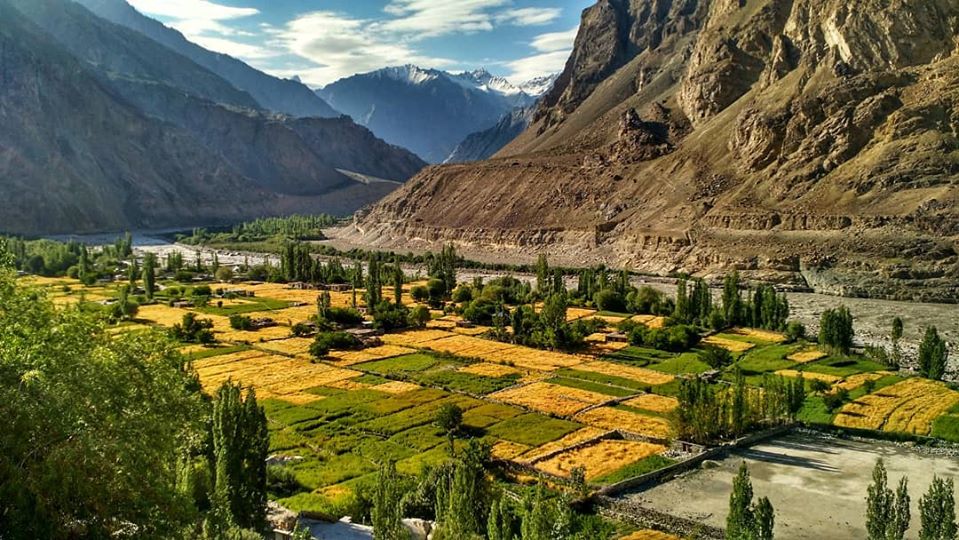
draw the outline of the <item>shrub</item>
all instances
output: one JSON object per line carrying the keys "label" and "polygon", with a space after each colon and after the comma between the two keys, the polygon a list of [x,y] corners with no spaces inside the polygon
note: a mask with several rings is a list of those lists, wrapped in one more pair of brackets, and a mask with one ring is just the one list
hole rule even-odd
{"label": "shrub", "polygon": [[270,465],[267,469],[267,489],[270,494],[278,498],[288,497],[296,493],[302,489],[301,485],[296,479],[295,475],[288,468],[276,465]]}
{"label": "shrub", "polygon": [[393,304],[387,301],[384,301],[376,306],[373,316],[374,324],[376,327],[388,332],[397,329],[404,328],[410,325],[409,318],[409,310],[401,304]]}
{"label": "shrub", "polygon": [[790,321],[787,325],[785,331],[787,341],[792,342],[805,338],[806,334],[806,329],[804,325],[798,321]]}
{"label": "shrub", "polygon": [[252,320],[250,317],[238,314],[234,314],[229,317],[229,321],[231,328],[236,330],[247,331],[252,330],[253,327]]}
{"label": "shrub", "polygon": [[420,305],[414,308],[410,313],[409,320],[410,325],[421,328],[426,326],[427,323],[431,318],[430,310],[426,306]]}
{"label": "shrub", "polygon": [[465,309],[463,313],[464,318],[475,324],[486,325],[492,325],[494,315],[499,308],[499,303],[489,299],[482,297],[471,302]]}
{"label": "shrub", "polygon": [[473,291],[471,287],[467,285],[459,285],[453,292],[452,296],[452,300],[457,303],[462,303],[469,302],[474,299]]}
{"label": "shrub", "polygon": [[362,342],[355,336],[351,334],[343,332],[324,332],[317,335],[313,343],[310,347],[310,352],[314,357],[321,358],[327,356],[331,350],[354,350],[362,347]]}
{"label": "shrub", "polygon": [[362,323],[364,318],[358,311],[352,308],[342,307],[330,307],[327,311],[326,319],[331,322],[343,325],[356,325]]}
{"label": "shrub", "polygon": [[415,302],[424,302],[428,300],[429,296],[429,290],[424,286],[420,285],[412,288],[411,291],[411,296]]}
{"label": "shrub", "polygon": [[714,369],[722,369],[732,364],[734,360],[730,351],[721,347],[707,346],[699,354],[699,359]]}
{"label": "shrub", "polygon": [[597,308],[602,311],[621,312],[626,310],[625,300],[621,294],[616,291],[609,289],[605,289],[598,292],[594,295],[593,300]]}

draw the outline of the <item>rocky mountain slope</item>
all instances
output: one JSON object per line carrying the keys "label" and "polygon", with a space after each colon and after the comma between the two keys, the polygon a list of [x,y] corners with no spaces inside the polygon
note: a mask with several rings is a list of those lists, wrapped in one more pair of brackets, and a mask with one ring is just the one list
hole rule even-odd
{"label": "rocky mountain slope", "polygon": [[537,97],[501,78],[494,77],[485,70],[456,74],[410,66],[401,66],[353,76],[333,83],[317,92],[335,108],[348,115],[386,141],[408,148],[428,162],[437,163],[444,161],[458,144],[471,134],[494,126],[503,116],[515,108],[528,106],[534,103]]}
{"label": "rocky mountain slope", "polygon": [[503,116],[497,124],[488,129],[471,134],[464,139],[453,151],[444,163],[461,163],[484,160],[493,156],[517,137],[529,126],[535,111],[535,106],[525,108],[518,108]]}
{"label": "rocky mountain slope", "polygon": [[0,185],[12,208],[0,215],[0,231],[27,234],[94,231],[210,224],[294,211],[348,213],[385,195],[397,184],[358,182],[338,169],[394,180],[404,180],[426,165],[410,152],[388,145],[346,118],[293,118],[257,110],[254,100],[205,68],[135,32],[98,18],[81,6],[61,0],[0,0],[5,16],[0,19],[4,40],[0,61]]}
{"label": "rocky mountain slope", "polygon": [[571,263],[603,262],[657,273],[684,272],[714,275],[734,267],[753,277],[791,283],[837,294],[954,301],[959,299],[959,69],[959,3],[949,0],[601,0],[585,11],[572,56],[555,86],[542,100],[530,128],[487,163],[429,168],[358,221],[352,237],[374,245],[427,244],[451,240],[470,246],[524,253],[548,252]]}
{"label": "rocky mountain slope", "polygon": [[75,0],[100,17],[138,32],[184,56],[252,96],[262,108],[299,117],[335,117],[340,115],[304,84],[297,81],[281,79],[266,74],[232,57],[207,50],[189,41],[179,32],[141,14],[124,0]]}

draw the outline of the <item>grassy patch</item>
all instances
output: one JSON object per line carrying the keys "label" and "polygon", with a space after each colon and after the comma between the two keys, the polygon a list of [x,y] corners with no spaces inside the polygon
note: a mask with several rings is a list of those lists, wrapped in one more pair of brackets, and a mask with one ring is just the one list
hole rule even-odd
{"label": "grassy patch", "polygon": [[448,403],[454,404],[466,409],[477,406],[477,400],[463,396],[450,396],[446,398],[410,408],[385,416],[380,416],[357,426],[363,429],[387,436],[391,436],[411,428],[431,423],[435,417],[436,413],[443,404]]}
{"label": "grassy patch", "polygon": [[648,366],[651,370],[672,374],[699,373],[703,373],[711,370],[710,366],[701,360],[697,352],[691,351],[679,355]]}
{"label": "grassy patch", "polygon": [[504,421],[490,427],[487,431],[490,435],[510,441],[531,446],[538,446],[560,438],[582,427],[580,424],[564,420],[551,418],[540,414],[531,413],[515,417]]}
{"label": "grassy patch", "polygon": [[351,453],[338,454],[327,459],[309,458],[288,466],[298,482],[305,487],[312,490],[338,483],[376,471],[376,465],[369,460],[359,455]]}
{"label": "grassy patch", "polygon": [[524,412],[517,408],[506,405],[494,403],[487,403],[469,410],[464,413],[463,420],[464,425],[470,428],[479,429],[483,429],[498,423],[515,417],[520,415]]}
{"label": "grassy patch", "polygon": [[[895,384],[904,380],[904,378],[896,375],[889,375],[874,381],[873,393],[881,389]],[[867,394],[865,385],[862,385],[850,392],[849,397],[853,401]]]}
{"label": "grassy patch", "polygon": [[606,485],[613,484],[632,478],[655,471],[676,463],[676,461],[660,455],[652,455],[613,472],[595,479],[593,483]]}
{"label": "grassy patch", "polygon": [[412,378],[422,384],[440,386],[452,391],[483,395],[507,388],[516,384],[519,374],[514,374],[503,377],[490,377],[448,370],[443,370],[423,374]]}
{"label": "grassy patch", "polygon": [[218,347],[204,348],[204,349],[193,352],[186,356],[191,360],[199,360],[227,354],[231,354],[248,350],[252,347],[245,345],[236,345],[238,346]]}
{"label": "grassy patch", "polygon": [[651,385],[626,378],[609,375],[588,371],[584,371],[573,369],[560,369],[555,372],[558,377],[577,379],[609,386],[617,386],[632,390],[647,390]]}
{"label": "grassy patch", "polygon": [[959,415],[954,415],[950,414],[941,416],[934,421],[932,427],[931,435],[954,443],[959,443]]}
{"label": "grassy patch", "polygon": [[841,377],[845,377],[856,374],[884,370],[885,366],[861,357],[832,357],[807,364],[802,368],[805,371],[821,373]]}
{"label": "grassy patch", "polygon": [[797,420],[810,424],[819,424],[830,425],[835,417],[834,413],[829,412],[825,405],[822,397],[817,395],[812,395],[807,397],[802,408],[797,415]]}
{"label": "grassy patch", "polygon": [[384,374],[390,376],[402,376],[431,369],[441,364],[441,360],[433,355],[421,353],[418,353],[365,363],[353,367],[365,371]]}
{"label": "grassy patch", "polygon": [[675,354],[655,349],[635,346],[631,346],[620,350],[606,354],[603,358],[607,360],[627,363],[643,367],[658,360],[666,360],[674,357]]}
{"label": "grassy patch", "polygon": [[232,315],[243,314],[266,311],[282,310],[290,307],[290,302],[286,301],[267,298],[257,298],[254,300],[246,301],[244,300],[237,304],[221,307],[216,306],[217,299],[211,299],[209,305],[195,308],[198,312],[210,315],[215,315],[228,317]]}
{"label": "grassy patch", "polygon": [[772,372],[784,369],[793,369],[798,365],[794,362],[784,358],[795,351],[795,345],[771,345],[750,350],[738,361],[738,365],[745,373],[763,373]]}
{"label": "grassy patch", "polygon": [[416,427],[396,434],[389,439],[393,443],[423,452],[436,447],[446,442],[446,439],[440,429],[430,423],[422,426]]}
{"label": "grassy patch", "polygon": [[547,381],[553,384],[590,391],[614,397],[623,397],[635,394],[635,390],[620,388],[584,380],[564,377],[557,377]]}

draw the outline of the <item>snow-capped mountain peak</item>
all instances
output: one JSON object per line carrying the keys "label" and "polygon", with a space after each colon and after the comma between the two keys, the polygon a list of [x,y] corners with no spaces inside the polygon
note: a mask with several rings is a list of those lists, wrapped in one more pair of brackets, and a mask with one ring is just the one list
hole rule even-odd
{"label": "snow-capped mountain peak", "polygon": [[421,68],[412,64],[408,64],[403,66],[397,66],[384,68],[374,72],[373,74],[414,85],[420,85],[438,78],[442,74],[434,70]]}
{"label": "snow-capped mountain peak", "polygon": [[519,86],[520,89],[527,94],[534,97],[540,97],[546,94],[553,86],[558,78],[559,74],[555,74],[537,78],[527,81]]}
{"label": "snow-capped mountain peak", "polygon": [[488,72],[484,67],[470,72],[464,72],[457,74],[447,74],[453,81],[465,86],[470,87],[485,92],[495,93],[506,96],[514,96],[522,93],[522,90],[514,85],[506,79],[501,77],[497,77]]}

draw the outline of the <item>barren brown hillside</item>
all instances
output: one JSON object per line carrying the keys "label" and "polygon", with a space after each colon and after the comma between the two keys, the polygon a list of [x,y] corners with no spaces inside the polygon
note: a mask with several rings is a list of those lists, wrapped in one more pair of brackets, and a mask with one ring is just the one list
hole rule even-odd
{"label": "barren brown hillside", "polygon": [[585,11],[575,50],[554,90],[545,98],[530,129],[488,162],[429,168],[358,220],[352,238],[378,245],[430,244],[453,240],[479,247],[572,254],[586,262],[602,261],[646,271],[716,273],[735,266],[755,277],[806,283],[822,291],[854,295],[951,300],[959,299],[959,260],[955,252],[959,223],[959,3],[951,0],[602,0]]}

